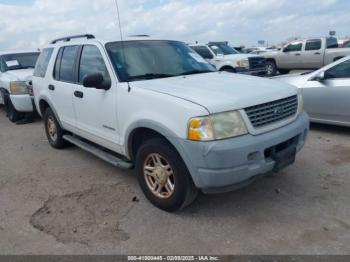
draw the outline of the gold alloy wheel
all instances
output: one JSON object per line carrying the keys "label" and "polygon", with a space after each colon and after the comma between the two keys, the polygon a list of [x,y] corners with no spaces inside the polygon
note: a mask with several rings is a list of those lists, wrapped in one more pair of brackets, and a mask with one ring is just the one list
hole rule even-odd
{"label": "gold alloy wheel", "polygon": [[49,116],[47,120],[47,128],[50,139],[54,142],[57,140],[57,130],[55,122],[52,116]]}
{"label": "gold alloy wheel", "polygon": [[171,197],[174,193],[175,189],[175,181],[174,172],[171,166],[167,160],[159,154],[154,153],[147,156],[144,162],[143,169],[144,177],[146,181],[147,186],[156,197],[163,199],[167,199]]}

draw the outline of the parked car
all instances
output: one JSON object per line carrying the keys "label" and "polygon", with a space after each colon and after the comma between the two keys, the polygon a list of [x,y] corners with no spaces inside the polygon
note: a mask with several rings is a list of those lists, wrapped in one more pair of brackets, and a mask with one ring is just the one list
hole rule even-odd
{"label": "parked car", "polygon": [[227,42],[212,42],[206,45],[198,44],[189,46],[196,51],[201,57],[205,59],[211,64],[215,66],[217,70],[222,71],[237,73],[259,76],[263,76],[266,75],[266,66],[265,59],[260,56],[245,54],[240,53],[231,47],[229,46]]}
{"label": "parked car", "polygon": [[37,65],[39,69],[33,78],[36,107],[43,119],[48,140],[52,147],[62,149],[68,141],[118,167],[136,169],[139,182],[146,197],[156,206],[167,211],[175,211],[191,203],[195,198],[199,189],[206,193],[227,192],[249,184],[259,176],[272,171],[277,172],[294,162],[296,153],[303,148],[308,131],[309,122],[296,87],[266,79],[257,80],[253,77],[217,71],[183,42],[132,38],[123,41],[106,42],[97,40],[91,35],[62,38],[54,41],[44,49]]}
{"label": "parked car", "polygon": [[350,48],[350,40],[349,40],[345,42],[344,42],[342,46],[344,48]]}
{"label": "parked car", "polygon": [[307,111],[310,116],[312,122],[331,124],[338,125],[350,126],[350,56],[348,56],[314,72],[304,73],[302,75],[298,75],[275,77],[277,80],[294,85],[299,88],[302,92],[304,100],[306,113]]}
{"label": "parked car", "polygon": [[350,54],[350,48],[338,48],[338,42],[336,38],[331,37],[329,38],[319,38],[293,41],[285,46],[281,51],[269,52],[262,54],[267,60],[267,74],[270,76],[275,76],[278,70],[282,74],[288,73],[292,70],[301,69],[318,69],[342,58]]}
{"label": "parked car", "polygon": [[28,85],[31,78],[32,77],[35,64],[39,55],[39,51],[17,51],[15,52],[0,52],[0,104],[3,104],[10,121],[15,122],[22,119],[26,113],[33,112],[34,108],[33,99],[34,99],[31,87]]}

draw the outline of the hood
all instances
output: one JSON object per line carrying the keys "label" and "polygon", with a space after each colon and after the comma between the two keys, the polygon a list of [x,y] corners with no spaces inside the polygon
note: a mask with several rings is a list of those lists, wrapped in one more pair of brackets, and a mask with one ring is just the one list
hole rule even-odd
{"label": "hood", "polygon": [[278,55],[283,51],[279,50],[275,50],[273,51],[268,51],[261,54],[262,56],[266,58],[271,58],[272,56],[272,58]]}
{"label": "hood", "polygon": [[304,87],[305,83],[308,81],[311,76],[311,72],[310,74],[304,74],[298,73],[300,74],[292,74],[279,76],[271,78],[272,79],[295,86],[299,88]]}
{"label": "hood", "polygon": [[31,69],[27,69],[11,70],[7,71],[6,73],[12,81],[26,81],[30,80],[33,75],[34,71],[34,69],[30,68]]}
{"label": "hood", "polygon": [[239,60],[244,59],[251,57],[259,57],[259,56],[251,54],[233,54],[231,55],[227,55],[223,56],[223,59],[228,60],[237,60],[235,61]]}
{"label": "hood", "polygon": [[224,72],[213,72],[215,73],[200,74],[187,76],[183,76],[144,81],[130,82],[131,86],[150,90],[156,92],[167,94],[176,97],[198,104],[204,107],[211,113],[216,113],[240,109],[288,97],[296,94],[296,88],[286,84],[273,80],[243,75]]}

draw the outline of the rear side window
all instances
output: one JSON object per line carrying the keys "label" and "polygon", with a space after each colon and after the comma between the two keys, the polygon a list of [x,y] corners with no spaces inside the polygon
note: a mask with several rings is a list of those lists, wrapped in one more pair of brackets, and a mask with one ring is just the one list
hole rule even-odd
{"label": "rear side window", "polygon": [[60,49],[60,50],[57,57],[56,62],[54,73],[54,76],[56,80],[67,82],[75,83],[77,79],[76,78],[75,62],[76,60],[79,49],[79,46],[67,46],[65,47]]}
{"label": "rear side window", "polygon": [[197,53],[205,59],[213,59],[213,55],[210,51],[206,46],[196,46],[192,47]]}
{"label": "rear side window", "polygon": [[331,37],[326,39],[327,44],[327,48],[329,49],[334,48],[338,48],[339,46],[337,39],[338,38]]}
{"label": "rear side window", "polygon": [[96,46],[91,45],[88,45],[84,46],[82,51],[80,64],[79,71],[79,83],[82,83],[85,76],[92,73],[100,73],[104,76],[104,80],[109,82],[110,81],[110,77],[106,66],[103,58],[99,50]]}
{"label": "rear side window", "polygon": [[314,40],[308,40],[306,43],[306,45],[305,50],[308,51],[316,50],[320,50],[321,48],[322,43],[320,39],[316,39]]}
{"label": "rear side window", "polygon": [[45,48],[41,53],[37,61],[34,72],[34,76],[43,78],[45,77],[48,66],[49,63],[53,52],[53,48]]}

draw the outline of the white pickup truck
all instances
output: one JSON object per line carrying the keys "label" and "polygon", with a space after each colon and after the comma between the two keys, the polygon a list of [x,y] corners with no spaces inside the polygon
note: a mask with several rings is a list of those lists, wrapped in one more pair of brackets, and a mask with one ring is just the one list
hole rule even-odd
{"label": "white pickup truck", "polygon": [[166,211],[175,211],[191,203],[195,198],[199,189],[206,193],[226,192],[237,189],[252,182],[258,177],[273,171],[277,172],[293,163],[297,152],[302,149],[307,137],[309,125],[308,117],[303,111],[302,98],[295,87],[269,79],[258,79],[254,77],[217,71],[183,42],[138,38],[108,42],[96,40],[93,35],[82,35],[55,40],[43,50],[35,70],[33,81],[36,108],[43,119],[48,140],[52,147],[60,149],[70,142],[117,167],[135,169],[143,192],[154,205]]}
{"label": "white pickup truck", "polygon": [[4,104],[7,115],[10,121],[15,122],[20,120],[24,117],[25,113],[30,113],[34,111],[34,98],[31,87],[29,83],[33,74],[34,68],[37,60],[40,53],[37,51],[17,51],[13,52],[0,52],[0,104]]}
{"label": "white pickup truck", "polygon": [[228,45],[228,42],[211,42],[207,44],[200,44],[190,45],[191,48],[195,50],[198,54],[208,62],[213,65],[214,65],[217,70],[222,71],[251,75],[258,76],[265,76],[267,70],[266,65],[266,61],[264,57],[257,55],[239,53],[238,51]]}
{"label": "white pickup truck", "polygon": [[274,76],[278,70],[281,74],[285,74],[292,70],[299,69],[318,69],[322,67],[349,55],[350,55],[350,48],[339,48],[337,39],[333,37],[327,38],[316,38],[293,41],[285,46],[279,51],[267,52],[261,54],[267,59],[267,76]]}

